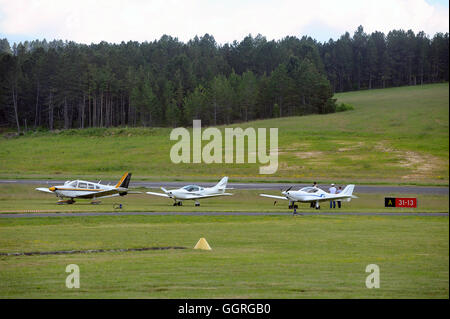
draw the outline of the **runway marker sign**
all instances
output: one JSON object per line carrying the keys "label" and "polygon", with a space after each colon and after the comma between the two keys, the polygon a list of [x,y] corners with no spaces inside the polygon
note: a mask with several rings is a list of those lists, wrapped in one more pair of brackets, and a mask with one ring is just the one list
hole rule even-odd
{"label": "runway marker sign", "polygon": [[417,206],[417,198],[385,198],[385,207],[397,207],[412,208],[416,208]]}

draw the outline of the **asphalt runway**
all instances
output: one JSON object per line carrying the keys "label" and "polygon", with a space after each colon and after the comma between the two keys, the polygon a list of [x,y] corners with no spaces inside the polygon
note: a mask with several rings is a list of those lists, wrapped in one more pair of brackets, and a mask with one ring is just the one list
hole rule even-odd
{"label": "asphalt runway", "polygon": [[[85,213],[24,213],[0,214],[0,218],[19,218],[42,217],[80,217],[103,216],[128,216],[135,215],[158,216],[164,215],[185,216],[264,216],[279,215],[284,216],[293,215],[292,212],[270,212],[266,213],[262,212],[87,212]],[[422,213],[418,212],[414,213],[393,213],[386,212],[382,213],[358,212],[299,212],[296,216],[343,216],[347,215],[354,216],[403,216],[448,217],[450,213]]]}
{"label": "asphalt runway", "polygon": [[[449,195],[449,187],[427,186],[398,186],[376,185],[360,185],[356,184],[354,193],[381,193],[386,195],[387,197],[391,194],[418,194],[441,195]],[[275,183],[228,183],[227,187],[236,189],[257,190],[278,190],[285,189],[292,186],[294,190],[307,186],[312,186],[309,184]],[[186,185],[195,184],[205,187],[209,187],[213,186],[218,182],[150,182],[130,181],[130,188],[144,187],[149,188],[158,188],[162,187],[171,188],[179,188]],[[44,180],[19,180],[0,180],[0,184],[29,184],[40,185],[43,187],[62,184],[66,181],[63,180],[54,180],[50,181]],[[102,181],[102,183],[114,185],[118,181]],[[329,185],[319,185],[319,188],[326,190],[331,186]]]}

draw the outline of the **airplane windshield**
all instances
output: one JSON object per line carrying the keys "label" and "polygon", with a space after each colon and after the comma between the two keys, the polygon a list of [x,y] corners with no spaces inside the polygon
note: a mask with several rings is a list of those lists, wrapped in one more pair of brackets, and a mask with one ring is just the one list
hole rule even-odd
{"label": "airplane windshield", "polygon": [[73,181],[69,183],[68,186],[71,187],[76,187],[77,185],[77,181]]}
{"label": "airplane windshield", "polygon": [[198,191],[199,189],[199,187],[195,185],[188,185],[182,188],[189,192]]}
{"label": "airplane windshield", "polygon": [[304,187],[306,188],[302,188],[301,191],[309,193],[315,193],[320,189],[313,187]]}

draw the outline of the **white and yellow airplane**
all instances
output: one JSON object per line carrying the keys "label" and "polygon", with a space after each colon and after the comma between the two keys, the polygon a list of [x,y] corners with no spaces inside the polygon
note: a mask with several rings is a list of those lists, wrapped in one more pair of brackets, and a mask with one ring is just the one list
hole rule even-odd
{"label": "white and yellow airplane", "polygon": [[[113,186],[90,182],[81,180],[67,181],[62,185],[53,186],[48,188],[36,188],[36,190],[53,194],[60,198],[57,204],[72,204],[75,202],[73,198],[92,199],[92,204],[97,204],[101,202],[95,200],[99,198],[103,198],[119,196],[124,196],[131,192],[127,190],[132,174],[127,172],[125,173],[117,184]],[[63,198],[70,198],[67,200],[63,200]],[[132,192],[136,193],[140,192]]]}
{"label": "white and yellow airplane", "polygon": [[174,200],[173,206],[182,206],[182,200],[195,200],[195,206],[200,206],[199,200],[202,199],[220,196],[227,196],[234,195],[229,193],[225,193],[226,187],[228,181],[228,177],[223,177],[219,182],[219,183],[212,187],[206,188],[201,187],[196,185],[188,185],[181,188],[172,190],[168,190],[162,187],[161,188],[165,193],[147,192],[147,194],[152,195],[170,198]]}
{"label": "white and yellow airplane", "polygon": [[291,191],[292,186],[286,190],[281,192],[283,196],[279,196],[266,194],[260,194],[260,196],[275,199],[289,200],[289,208],[294,210],[294,214],[296,214],[296,208],[298,208],[294,202],[315,203],[315,209],[320,209],[320,202],[327,201],[351,201],[352,198],[358,198],[357,196],[353,195],[353,191],[356,185],[350,184],[345,187],[340,193],[336,194],[331,194],[326,192],[319,188],[315,187],[304,187],[299,190],[295,191]]}

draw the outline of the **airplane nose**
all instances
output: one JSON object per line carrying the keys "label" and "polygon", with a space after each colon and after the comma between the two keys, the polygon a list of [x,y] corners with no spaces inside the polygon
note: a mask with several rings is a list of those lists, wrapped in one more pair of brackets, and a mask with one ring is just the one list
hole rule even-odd
{"label": "airplane nose", "polygon": [[57,189],[56,188],[52,186],[53,187],[51,187],[48,189],[53,192]]}

